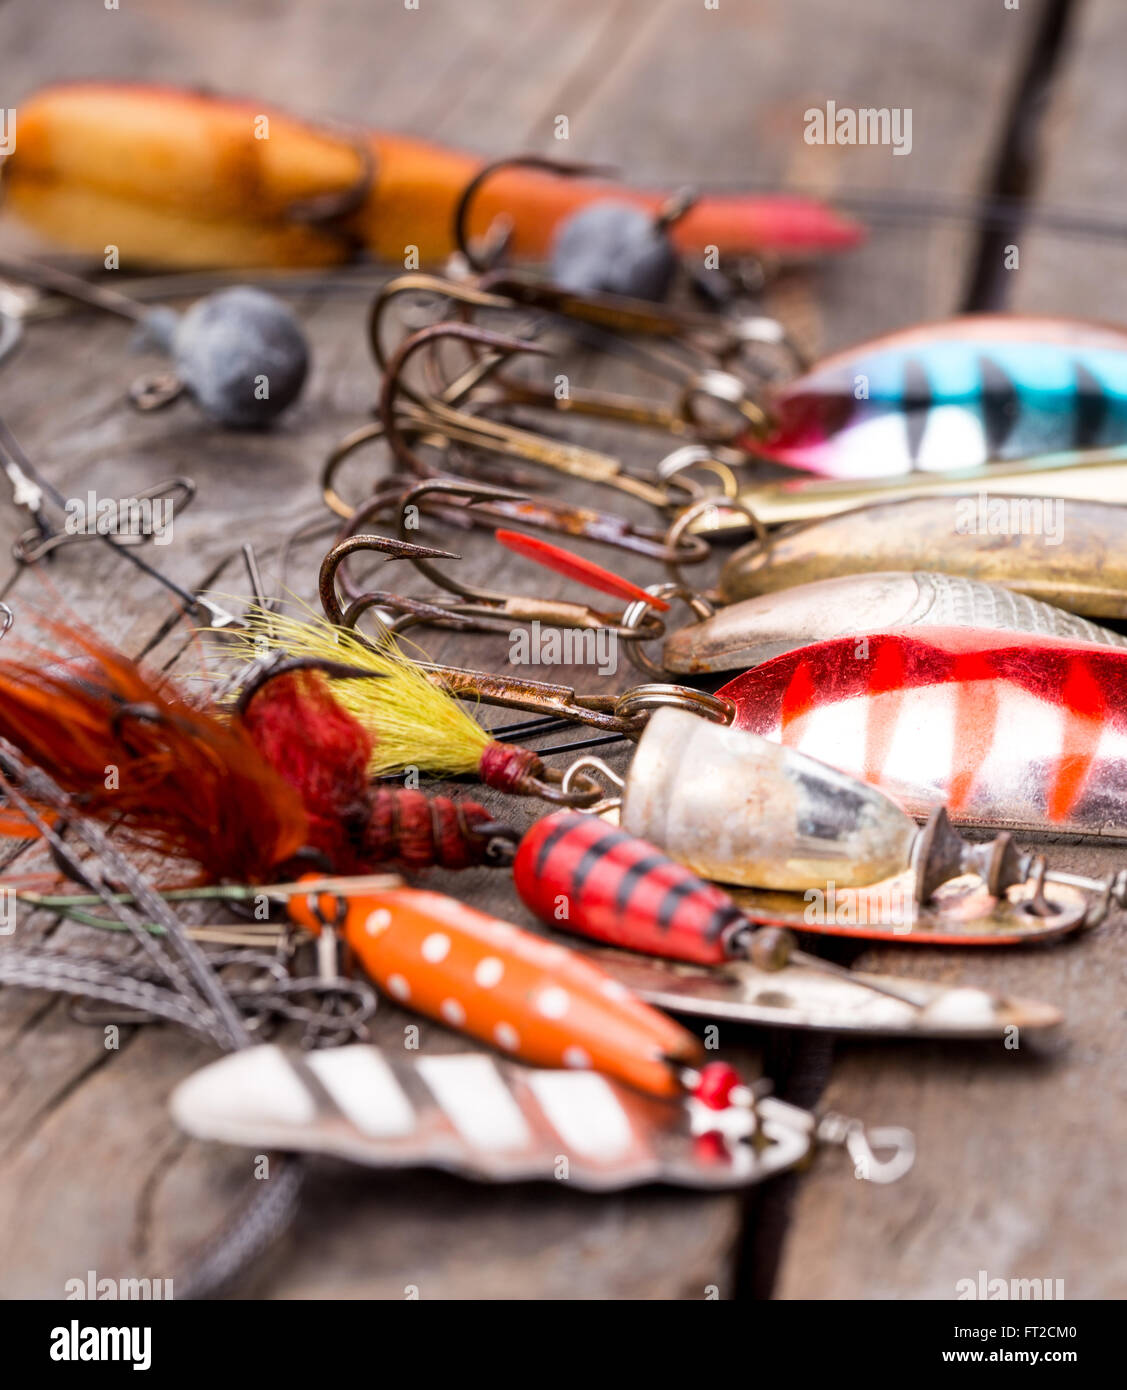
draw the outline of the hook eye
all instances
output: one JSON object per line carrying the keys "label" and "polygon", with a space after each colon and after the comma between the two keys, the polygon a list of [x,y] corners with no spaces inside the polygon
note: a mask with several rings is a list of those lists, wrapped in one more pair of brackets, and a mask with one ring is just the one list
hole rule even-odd
{"label": "hook eye", "polygon": [[129,401],[136,410],[143,412],[149,412],[165,408],[177,400],[186,390],[183,382],[173,371],[162,371],[137,378],[130,386],[128,394]]}
{"label": "hook eye", "polygon": [[[689,382],[681,396],[678,408],[682,418],[703,439],[723,443],[731,443],[745,436],[748,431],[757,439],[766,437],[770,430],[770,419],[766,412],[749,394],[745,383],[733,373],[709,367]],[[734,415],[733,427],[726,432],[717,433],[700,412],[700,406],[706,402],[729,415]]]}
{"label": "hook eye", "polygon": [[[666,583],[647,586],[647,591],[662,599],[678,598],[688,606],[696,622],[702,622],[713,616],[715,609],[706,597],[682,585]],[[666,668],[653,660],[644,649],[643,642],[639,640],[628,643],[627,656],[635,668],[647,675],[664,676]],[[632,630],[639,628],[648,611],[648,606],[640,600],[636,600],[623,611],[621,622],[622,627]]]}
{"label": "hook eye", "polygon": [[[867,1132],[860,1123],[856,1123],[845,1135],[845,1147],[854,1165],[854,1172],[860,1179],[883,1185],[895,1182],[908,1173],[914,1165],[916,1150],[914,1135],[909,1129],[898,1127],[879,1127]],[[876,1150],[888,1150],[888,1157],[877,1158]]]}
{"label": "hook eye", "polygon": [[[861,1121],[830,1110],[819,1119],[816,1132],[817,1139],[824,1143],[844,1146],[853,1163],[855,1174],[859,1179],[880,1184],[888,1184],[896,1181],[910,1171],[915,1161],[916,1148],[914,1136],[911,1131],[901,1127],[880,1127],[867,1131]],[[877,1150],[889,1152],[885,1158],[878,1157]]]}
{"label": "hook eye", "polygon": [[652,683],[636,686],[623,693],[615,702],[614,712],[617,717],[628,719],[668,706],[687,710],[719,724],[730,725],[735,717],[736,707],[732,701],[697,689],[669,683]]}
{"label": "hook eye", "polygon": [[[765,548],[769,540],[767,529],[759,519],[751,505],[741,498],[718,498],[714,496],[702,498],[681,510],[666,532],[665,546],[674,551],[681,546],[683,537],[693,535],[692,527],[703,519],[709,522],[720,511],[737,512],[746,516],[755,532],[756,544]],[[666,569],[676,583],[683,586],[687,584],[679,564],[667,560]]]}
{"label": "hook eye", "polygon": [[[567,768],[562,777],[561,791],[568,796],[574,796],[578,790],[583,793],[583,800],[579,802],[588,813],[597,814],[616,808],[622,803],[620,798],[610,798],[596,799],[602,795],[602,789],[592,773],[604,778],[610,785],[620,790],[624,789],[626,783],[604,760],[592,755],[588,755],[578,759]],[[596,793],[596,798],[592,799],[587,794],[592,787]]]}

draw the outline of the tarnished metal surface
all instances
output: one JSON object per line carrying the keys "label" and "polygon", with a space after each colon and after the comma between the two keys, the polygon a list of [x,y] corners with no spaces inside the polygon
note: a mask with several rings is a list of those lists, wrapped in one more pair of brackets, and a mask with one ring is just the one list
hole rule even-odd
{"label": "tarnished metal surface", "polygon": [[725,882],[785,889],[801,889],[830,880],[853,885],[876,882],[905,867],[917,832],[913,821],[881,793],[781,745],[707,721],[683,710],[659,709],[652,715],[639,743],[624,787],[620,817],[624,829],[652,843],[699,874]]}
{"label": "tarnished metal surface", "polygon": [[[868,504],[917,497],[976,493],[1056,497],[1127,504],[1127,448],[1047,456],[933,474],[915,473],[892,479],[840,480],[802,476],[749,485],[740,490],[738,500],[750,508],[765,527],[815,520]],[[689,528],[692,533],[747,530],[747,515],[733,508],[726,509],[719,499],[707,516],[697,518]]]}
{"label": "tarnished metal surface", "polygon": [[[948,574],[999,584],[1089,617],[1127,617],[1127,507],[1054,498],[977,497],[973,494],[903,500],[866,506],[777,534],[764,545],[755,541],[732,554],[723,569],[719,586],[727,602],[845,574],[941,567]],[[1001,502],[1007,511],[994,510]]]}
{"label": "tarnished metal surface", "polygon": [[[1063,1015],[1051,1005],[1036,1001],[998,996],[974,988],[948,987],[926,980],[858,973],[854,983],[793,963],[781,971],[765,972],[748,961],[734,961],[715,968],[645,957],[608,948],[579,947],[605,970],[647,1001],[673,1013],[773,1027],[791,1027],[873,1035],[977,1039],[1004,1037],[1008,1028],[1043,1029],[1058,1025]],[[868,980],[909,994],[924,1007],[918,1008],[866,988]]]}
{"label": "tarnished metal surface", "polygon": [[944,883],[926,904],[913,904],[913,874],[909,871],[879,883],[853,890],[837,884],[819,900],[809,894],[783,893],[744,888],[729,888],[730,895],[754,920],[823,935],[887,940],[901,944],[1006,945],[1056,939],[1085,925],[1089,901],[1079,889],[1053,882],[1048,889],[1049,902],[1058,910],[1044,917],[1029,910],[1035,892],[1029,883],[1011,888],[1005,898],[994,898],[979,878],[968,876]]}

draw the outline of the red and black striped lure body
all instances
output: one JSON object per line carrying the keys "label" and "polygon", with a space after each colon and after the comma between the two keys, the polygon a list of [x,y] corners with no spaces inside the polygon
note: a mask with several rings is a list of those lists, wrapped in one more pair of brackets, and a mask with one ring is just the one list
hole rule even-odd
{"label": "red and black striped lure body", "polygon": [[832,639],[772,659],[732,680],[718,693],[736,704],[735,726],[788,745],[881,788],[918,816],[943,803],[954,819],[982,826],[1127,836],[1127,651],[1057,638],[970,629],[934,629],[923,635],[905,632]]}
{"label": "red and black striped lure body", "polygon": [[722,890],[706,882],[647,843],[589,814],[563,810],[542,819],[524,836],[513,863],[514,882],[525,905],[545,923],[612,946],[688,962],[716,965],[743,953],[731,949],[732,935],[748,926],[748,919]]}

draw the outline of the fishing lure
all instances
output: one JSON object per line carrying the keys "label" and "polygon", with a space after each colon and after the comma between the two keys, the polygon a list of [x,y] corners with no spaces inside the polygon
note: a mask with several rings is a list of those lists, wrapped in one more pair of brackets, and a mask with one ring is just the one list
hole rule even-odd
{"label": "fishing lure", "polygon": [[1127,445],[1127,332],[1112,326],[1076,320],[985,314],[926,324],[863,343],[831,356],[771,395],[772,426],[767,436],[754,442],[755,452],[771,460],[837,479],[882,477],[905,473],[972,467],[989,461]]}
{"label": "fishing lure", "polygon": [[732,603],[699,622],[672,633],[663,644],[662,666],[673,672],[695,674],[744,669],[800,647],[838,637],[859,639],[870,634],[895,630],[961,627],[1025,633],[1126,648],[1127,637],[1053,606],[1002,587],[942,573],[918,571],[856,574],[812,582]]}
{"label": "fishing lure", "polygon": [[437,512],[449,525],[485,525],[495,515],[553,529],[559,526],[594,527],[599,540],[645,551],[670,562],[691,563],[708,555],[707,547],[662,546],[641,528],[634,533],[626,522],[616,530],[611,514],[547,505],[504,488],[449,477],[416,482],[392,482],[357,510],[323,559],[319,576],[319,590],[324,614],[338,626],[351,627],[371,608],[378,608],[381,621],[392,632],[425,623],[463,630],[499,631],[511,635],[515,623],[541,623],[552,627],[614,632],[616,641],[646,641],[660,636],[664,625],[655,615],[670,605],[603,567],[541,539],[500,528],[494,538],[509,549],[565,573],[587,586],[642,605],[640,614],[626,627],[622,613],[601,611],[584,603],[473,586],[454,573],[447,573],[417,554],[410,558],[420,572],[450,594],[418,599],[384,590],[365,590],[350,576],[346,561],[358,552],[389,546],[385,538],[368,534],[371,525],[388,510],[398,511],[400,533],[406,533],[423,509]]}
{"label": "fishing lure", "polygon": [[680,1069],[703,1061],[703,1048],[691,1034],[629,993],[594,964],[561,947],[439,893],[407,888],[374,891],[296,895],[288,899],[288,912],[297,923],[316,934],[325,924],[340,932],[369,975],[387,994],[409,1007],[535,1065],[600,1070],[652,1095],[675,1096],[684,1090]]}
{"label": "fishing lure", "polygon": [[[532,783],[515,784],[506,771],[511,758],[531,751],[495,741],[454,698],[457,692],[507,706],[544,712],[638,739],[622,799],[622,826],[709,879],[769,889],[797,890],[865,887],[912,869],[911,897],[926,904],[944,882],[971,872],[987,882],[995,896],[1031,880],[1035,858],[1019,855],[1007,838],[971,847],[943,826],[932,835],[921,832],[900,806],[864,782],[765,738],[724,726],[739,714],[739,701],[670,685],[639,686],[617,697],[578,697],[569,689],[410,661],[391,640],[370,642],[346,628],[251,612],[248,633],[236,637],[248,656],[265,645],[294,659],[345,660],[351,669],[387,673],[378,690],[348,677],[331,682],[336,698],[375,735],[377,752],[370,771],[423,770],[476,775],[493,786],[588,808],[604,794],[594,772],[615,776],[597,759],[581,758],[562,774],[552,769]],[[1039,919],[1022,912],[1018,932],[1051,934],[1064,920],[1075,926],[1085,915],[1072,901],[1060,913],[1039,902]],[[1086,880],[1086,886],[1102,893],[1107,885]]]}
{"label": "fishing lure", "polygon": [[[495,826],[483,807],[430,804],[420,793],[372,788],[369,780],[370,736],[334,700],[320,676],[292,666],[243,687],[234,719],[191,708],[168,683],[157,686],[132,663],[84,636],[50,624],[56,635],[69,638],[87,659],[79,664],[44,670],[42,661],[0,661],[0,734],[97,821],[111,822],[128,842],[200,866],[209,880],[266,883],[314,855],[337,873],[360,874],[390,861],[457,868],[488,859]],[[668,1095],[677,1083],[669,1059],[697,1060],[697,1040],[571,953],[436,893],[402,887],[370,888],[286,898],[293,919],[315,933],[327,925],[339,930],[377,984],[412,1007],[538,1064],[603,1066],[642,1088]],[[0,830],[27,835],[29,818],[19,810],[0,815]],[[355,675],[351,667],[329,664],[330,674]]]}
{"label": "fishing lure", "polygon": [[908,499],[865,506],[775,534],[765,543],[754,541],[733,553],[722,568],[719,587],[725,603],[842,575],[881,571],[918,571],[922,564],[940,567],[948,574],[996,584],[1087,617],[1127,618],[1127,565],[1120,559],[1127,507],[1066,499],[974,495]]}
{"label": "fishing lure", "polygon": [[[924,981],[862,975],[796,949],[794,935],[784,928],[764,927],[720,888],[695,877],[687,868],[597,816],[561,810],[539,821],[522,839],[513,862],[514,883],[524,903],[543,923],[615,949],[596,951],[595,958],[649,1001],[676,1012],[775,1026],[802,1026],[914,1035],[976,1037],[998,1036],[1010,1025],[1039,1028],[1059,1023],[1060,1015],[1050,1007],[1030,1001],[997,998],[976,989],[947,989]],[[644,963],[622,954],[623,949],[663,959]],[[713,968],[686,971],[684,965]]]}
{"label": "fishing lure", "polygon": [[[298,668],[282,669],[267,685],[245,687],[241,719],[189,702],[170,680],[154,676],[88,634],[46,621],[44,627],[75,655],[61,661],[55,653],[35,649],[0,661],[0,735],[76,800],[90,819],[113,824],[125,842],[195,867],[208,881],[268,882],[312,853],[329,861],[337,872],[361,872],[396,861],[412,868],[437,863],[454,868],[485,861],[491,836],[474,828],[492,825],[492,815],[478,804],[430,800],[418,792],[372,787],[366,772],[372,737],[335,702],[320,676]],[[9,834],[28,835],[27,819],[11,811],[0,814],[0,829]],[[330,666],[338,674],[349,674],[351,667]]]}
{"label": "fishing lure", "polygon": [[936,473],[912,473],[889,478],[838,481],[809,475],[790,477],[732,487],[737,506],[728,505],[718,496],[706,515],[696,514],[691,521],[691,534],[733,534],[747,530],[749,512],[764,528],[809,522],[864,506],[915,497],[997,495],[1071,499],[1077,501],[1127,503],[1127,447],[1029,457],[1010,462],[997,462]]}
{"label": "fishing lure", "polygon": [[[785,335],[773,320],[751,319],[731,326],[727,348],[693,343],[688,359],[668,352],[670,338],[686,348],[691,343],[688,324],[664,311],[648,310],[640,327],[635,312],[628,316],[532,282],[518,300],[474,291],[427,277],[402,277],[385,288],[373,305],[370,332],[374,353],[383,370],[378,423],[352,434],[332,451],[335,459],[374,439],[384,438],[402,469],[423,478],[436,473],[411,442],[454,442],[488,454],[530,462],[582,480],[614,488],[661,509],[680,499],[684,485],[628,467],[620,457],[493,418],[490,410],[503,405],[521,405],[633,425],[690,440],[729,441],[764,422],[764,412],[741,377],[712,365],[711,357],[717,350],[735,353],[758,339],[759,324],[771,345],[785,345]],[[518,355],[552,356],[552,349],[527,337],[501,334],[471,322],[439,321],[409,333],[388,356],[380,345],[379,325],[393,294],[420,291],[441,295],[459,305],[517,310],[527,301],[550,301],[545,313],[564,314],[553,302],[558,296],[570,307],[566,318],[586,327],[588,319],[611,318],[615,332],[599,332],[596,341],[607,351],[619,351],[660,367],[683,388],[675,407],[640,398],[571,389],[564,399],[546,387],[499,378],[499,366]],[[435,350],[451,340],[470,346],[478,361],[459,377],[443,386]],[[407,382],[407,369],[416,357],[428,365],[436,387],[426,391]],[[709,424],[701,407],[706,400],[719,407],[725,423]],[[657,338],[662,351],[651,352],[634,343],[630,333]],[[699,315],[710,329],[718,327],[715,319]],[[510,278],[504,286],[509,296],[515,292]]]}
{"label": "fishing lure", "polygon": [[[669,233],[698,200],[689,191],[674,195],[655,213],[615,197],[593,201],[560,220],[552,240],[549,273],[552,284],[572,295],[612,295],[660,302],[666,300],[677,274],[679,258]],[[465,186],[454,213],[454,234],[459,253],[471,269],[480,275],[498,264],[512,239],[511,220],[493,225],[486,239],[487,254],[481,258],[467,235],[471,207],[484,184],[505,169],[524,168],[554,173],[566,178],[597,176],[609,172],[597,166],[554,160],[536,154],[498,160],[481,168]]]}
{"label": "fishing lure", "polygon": [[[565,790],[575,772],[597,773],[622,791],[591,809],[617,817],[624,831],[653,845],[704,878],[766,892],[737,895],[754,920],[814,931],[939,943],[1008,944],[1017,940],[1048,939],[1101,918],[1110,902],[1127,900],[1127,870],[1106,883],[1047,869],[1042,857],[1019,851],[1008,832],[980,845],[964,841],[954,830],[944,808],[935,809],[922,829],[902,807],[875,787],[786,744],[676,708],[652,711],[624,779],[591,755],[579,759],[564,777]],[[841,901],[841,921],[816,910],[818,897]],[[987,891],[987,899],[977,898],[978,886],[955,882],[971,874]],[[1045,898],[1045,881],[1052,881],[1053,900]],[[1080,889],[1099,895],[1087,904]]]}
{"label": "fishing lure", "polygon": [[772,1097],[766,1080],[745,1086],[727,1065],[712,1063],[702,1069],[690,1094],[660,1103],[592,1073],[535,1069],[483,1054],[428,1056],[355,1045],[303,1055],[272,1045],[259,1045],[210,1064],[179,1083],[169,1102],[175,1120],[192,1137],[265,1149],[329,1154],[378,1168],[429,1166],[459,1172],[478,1181],[559,1180],[561,1157],[567,1160],[567,1179],[581,1190],[608,1191],[656,1181],[707,1189],[742,1187],[794,1167],[819,1144],[844,1145],[858,1177],[877,1183],[895,1182],[913,1167],[915,1148],[911,1132],[894,1126],[866,1130],[860,1121],[829,1112],[817,1115]]}
{"label": "fishing lure", "polygon": [[[314,616],[304,620],[251,607],[243,631],[230,635],[230,651],[253,664],[267,651],[298,661],[347,668],[330,681],[334,701],[368,733],[367,771],[370,777],[398,776],[409,770],[447,776],[474,776],[499,791],[579,804],[598,799],[599,787],[584,781],[566,794],[561,789],[562,773],[547,767],[532,750],[494,738],[451,693],[450,682],[456,681],[458,671],[410,659],[390,634],[369,640],[350,628],[338,627]],[[380,695],[376,699],[368,677],[379,677]],[[509,683],[498,679],[497,686],[509,690]],[[476,680],[480,673],[462,672]]]}
{"label": "fishing lure", "polygon": [[[103,257],[106,225],[113,226],[123,260],[177,266],[329,265],[347,261],[360,246],[377,259],[402,262],[404,245],[415,245],[422,262],[439,262],[453,251],[453,214],[462,191],[481,164],[474,156],[390,133],[325,129],[264,105],[165,87],[78,81],[46,88],[21,102],[19,144],[4,162],[6,204],[39,232],[73,249]],[[727,254],[762,251],[807,253],[855,246],[862,234],[857,223],[806,197],[771,195],[701,198],[671,232],[683,251],[715,245]],[[654,214],[666,203],[666,196],[516,169],[499,173],[475,200],[471,231],[481,233],[502,213],[512,220],[511,250],[518,256],[544,258],[556,225],[568,215],[609,193]]]}
{"label": "fishing lure", "polygon": [[826,641],[774,658],[726,684],[719,695],[734,702],[736,726],[800,749],[889,792],[912,813],[922,817],[941,804],[958,823],[1041,832],[1058,831],[1095,836],[1127,837],[1127,651],[1051,637],[969,629],[937,629]]}

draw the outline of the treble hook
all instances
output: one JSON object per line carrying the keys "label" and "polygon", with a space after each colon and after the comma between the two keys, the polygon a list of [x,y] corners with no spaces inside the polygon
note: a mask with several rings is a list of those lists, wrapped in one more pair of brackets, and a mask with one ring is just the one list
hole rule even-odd
{"label": "treble hook", "polygon": [[502,170],[519,168],[540,170],[567,178],[587,176],[592,177],[611,177],[617,172],[613,167],[586,163],[560,160],[550,157],[530,153],[497,159],[482,166],[466,185],[461,194],[453,215],[453,239],[459,251],[472,271],[480,275],[496,265],[507,249],[511,238],[511,223],[504,227],[500,235],[493,237],[485,259],[479,258],[470,246],[468,238],[468,223],[471,203],[486,181]]}
{"label": "treble hook", "polygon": [[434,396],[426,396],[402,381],[403,370],[415,351],[450,338],[492,349],[506,358],[517,354],[550,355],[549,350],[523,339],[511,338],[470,324],[449,322],[424,327],[401,344],[390,362],[381,393],[379,409],[387,441],[402,465],[423,478],[432,472],[408,444],[398,422],[397,401],[401,392],[431,420],[434,430],[478,447],[552,468],[583,480],[616,487],[662,510],[670,504],[665,490],[628,473],[617,458],[573,444],[559,444],[535,433],[455,409]]}
{"label": "treble hook", "polygon": [[[353,627],[365,611],[374,607],[399,613],[391,621],[381,615],[383,625],[396,633],[421,622],[468,631],[511,630],[513,622],[535,621],[574,628],[610,630],[623,640],[648,641],[664,635],[664,623],[639,600],[632,607],[641,609],[628,624],[623,616],[572,601],[513,594],[473,586],[439,570],[420,555],[411,555],[411,562],[425,577],[465,602],[413,599],[385,591],[359,591],[338,568],[340,588],[350,602],[341,617],[342,626]],[[392,506],[398,513],[399,537],[405,541],[412,514],[425,509],[427,498],[458,499],[459,505],[446,509],[450,519],[463,517],[471,524],[493,525],[496,521],[519,521],[553,530],[553,522],[571,517],[576,524],[571,534],[591,534],[607,543],[621,543],[627,548],[646,549],[644,538],[638,538],[632,547],[630,525],[608,514],[552,507],[512,489],[453,478],[440,478],[396,489],[393,479],[359,510],[351,523],[364,528]],[[702,547],[700,556],[686,551],[685,558],[704,558],[708,547]],[[474,515],[479,505],[486,509],[483,515]],[[590,518],[596,526],[585,526]]]}

